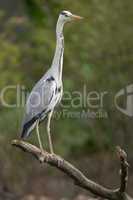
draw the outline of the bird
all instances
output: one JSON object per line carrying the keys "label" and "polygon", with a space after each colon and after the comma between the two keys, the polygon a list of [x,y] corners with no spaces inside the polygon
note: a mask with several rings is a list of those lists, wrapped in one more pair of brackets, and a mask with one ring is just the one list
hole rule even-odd
{"label": "bird", "polygon": [[20,138],[22,139],[26,139],[32,133],[33,129],[37,129],[36,130],[39,146],[42,152],[43,152],[43,147],[39,131],[39,124],[45,120],[47,117],[47,133],[48,137],[49,149],[51,154],[54,154],[53,144],[52,141],[50,127],[51,119],[55,108],[60,102],[62,98],[63,94],[63,89],[62,74],[63,66],[64,44],[64,38],[63,31],[64,25],[68,22],[75,20],[79,20],[83,18],[82,17],[71,13],[70,11],[65,11],[60,12],[57,22],[56,27],[56,46],[54,55],[51,67],[48,70],[42,77],[35,85],[29,95],[26,102],[23,120],[21,129],[21,133]]}

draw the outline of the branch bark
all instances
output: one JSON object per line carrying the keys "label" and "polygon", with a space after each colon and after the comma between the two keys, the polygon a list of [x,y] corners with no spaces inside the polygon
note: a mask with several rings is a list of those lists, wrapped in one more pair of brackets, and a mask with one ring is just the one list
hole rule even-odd
{"label": "branch bark", "polygon": [[123,150],[118,146],[117,148],[117,152],[120,162],[121,167],[120,172],[120,180],[121,178],[120,186],[120,190],[119,188],[120,193],[126,192],[125,191],[127,186],[128,178],[128,171],[129,165],[127,161],[127,155],[125,151]]}
{"label": "branch bark", "polygon": [[75,184],[91,192],[91,193],[103,198],[111,200],[133,200],[132,198],[127,195],[125,191],[126,189],[128,178],[128,168],[129,166],[127,162],[127,157],[125,152],[119,147],[117,147],[117,153],[120,160],[121,168],[121,174],[120,179],[121,181],[120,188],[113,190],[106,188],[90,180],[79,170],[71,164],[59,156],[54,154],[55,155],[52,155],[49,153],[45,151],[41,152],[41,150],[37,147],[29,143],[23,141],[17,140],[13,140],[11,144],[31,154],[38,160],[42,163],[46,163],[52,166],[57,168],[63,172],[73,180]]}

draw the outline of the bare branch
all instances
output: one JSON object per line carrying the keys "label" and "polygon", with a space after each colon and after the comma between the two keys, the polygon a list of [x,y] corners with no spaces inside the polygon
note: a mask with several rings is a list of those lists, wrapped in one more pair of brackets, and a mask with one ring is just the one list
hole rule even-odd
{"label": "bare branch", "polygon": [[125,192],[127,180],[127,175],[128,169],[126,161],[126,157],[121,149],[120,150],[120,147],[118,152],[121,163],[121,168],[122,172],[121,179],[121,185],[120,189],[113,190],[109,189],[106,188],[90,180],[80,171],[71,164],[59,156],[54,154],[55,155],[52,155],[49,153],[45,151],[41,152],[41,150],[37,147],[24,141],[14,140],[12,143],[12,145],[16,146],[29,153],[30,153],[38,160],[42,163],[47,163],[57,168],[62,171],[71,178],[73,179],[74,183],[82,188],[83,188],[100,197],[111,200],[132,200]]}
{"label": "bare branch", "polygon": [[127,155],[125,151],[123,150],[118,146],[117,149],[117,153],[121,163],[121,167],[120,174],[121,178],[120,191],[119,189],[120,193],[124,193],[126,189],[127,185],[128,177],[128,171],[129,165],[127,161]]}

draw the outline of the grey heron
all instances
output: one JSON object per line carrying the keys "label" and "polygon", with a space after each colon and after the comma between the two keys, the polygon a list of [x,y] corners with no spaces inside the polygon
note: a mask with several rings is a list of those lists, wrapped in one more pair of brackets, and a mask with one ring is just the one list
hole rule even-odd
{"label": "grey heron", "polygon": [[43,148],[39,132],[39,125],[46,117],[48,118],[47,125],[47,130],[49,145],[51,155],[52,154],[54,154],[52,140],[51,141],[50,124],[51,118],[55,107],[61,100],[63,92],[62,77],[63,58],[64,50],[64,43],[63,28],[65,23],[74,20],[82,19],[82,17],[75,15],[68,11],[62,11],[59,16],[56,27],[56,47],[54,56],[51,67],[50,68],[35,85],[30,93],[26,103],[25,110],[24,121],[23,119],[22,127],[21,138],[27,138],[35,127],[36,131],[40,148],[43,152]]}

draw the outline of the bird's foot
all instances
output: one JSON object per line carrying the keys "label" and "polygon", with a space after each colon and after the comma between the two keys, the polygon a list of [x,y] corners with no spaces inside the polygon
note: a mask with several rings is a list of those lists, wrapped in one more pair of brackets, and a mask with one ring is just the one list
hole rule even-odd
{"label": "bird's foot", "polygon": [[39,159],[40,163],[43,163],[45,159],[44,157],[44,153],[47,152],[41,148],[40,149],[40,154]]}
{"label": "bird's foot", "polygon": [[40,163],[43,163],[45,159],[43,155],[42,154],[39,158]]}
{"label": "bird's foot", "polygon": [[51,160],[49,159],[55,160],[55,163],[57,160],[58,164],[58,167],[62,167],[61,166],[64,162],[64,160],[59,156],[53,153],[49,154],[48,153],[45,157],[45,161],[48,162]]}
{"label": "bird's foot", "polygon": [[58,167],[61,167],[64,163],[64,159],[59,156],[60,155],[52,154],[57,157],[56,158],[56,159],[58,163]]}

